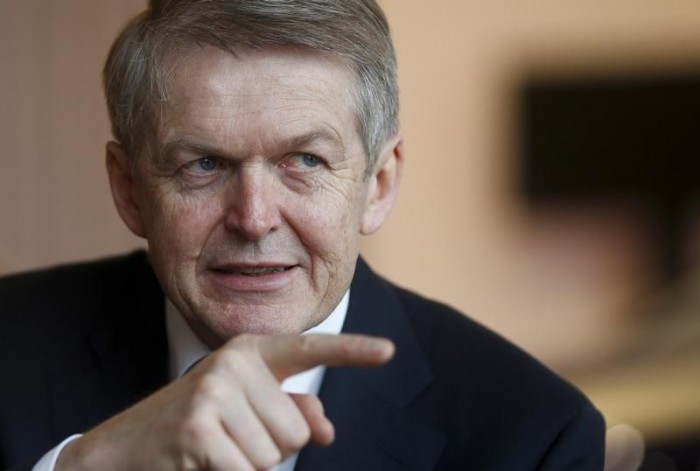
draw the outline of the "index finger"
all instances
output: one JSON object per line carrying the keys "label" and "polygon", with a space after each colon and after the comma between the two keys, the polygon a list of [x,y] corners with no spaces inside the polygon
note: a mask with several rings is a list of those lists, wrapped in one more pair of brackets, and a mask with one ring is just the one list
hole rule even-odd
{"label": "index finger", "polygon": [[389,339],[355,334],[341,334],[337,335],[321,334],[272,336],[262,338],[259,345],[261,355],[268,366],[278,381],[290,376],[320,365],[333,366],[345,366],[368,367],[380,366],[390,360],[394,353],[394,345]]}

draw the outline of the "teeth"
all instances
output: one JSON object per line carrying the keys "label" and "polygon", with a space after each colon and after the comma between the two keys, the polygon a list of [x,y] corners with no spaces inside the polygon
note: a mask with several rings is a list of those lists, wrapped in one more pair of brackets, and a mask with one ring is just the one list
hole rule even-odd
{"label": "teeth", "polygon": [[222,269],[221,271],[228,274],[237,274],[247,276],[260,276],[274,273],[278,273],[284,271],[284,267],[262,267],[260,268],[246,268],[226,269]]}

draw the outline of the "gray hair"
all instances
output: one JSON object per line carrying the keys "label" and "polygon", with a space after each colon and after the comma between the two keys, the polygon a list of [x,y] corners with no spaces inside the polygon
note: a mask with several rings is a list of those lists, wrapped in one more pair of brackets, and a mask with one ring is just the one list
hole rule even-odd
{"label": "gray hair", "polygon": [[157,103],[167,100],[167,79],[176,63],[177,52],[193,46],[212,46],[234,54],[244,48],[260,49],[277,46],[299,46],[339,55],[356,75],[356,87],[352,92],[358,128],[367,158],[367,171],[371,171],[382,147],[398,130],[398,89],[396,77],[396,60],[386,18],[375,0],[151,0],[148,9],[137,16],[126,26],[111,48],[103,73],[105,92],[114,136],[121,142],[132,159],[143,151],[147,135],[158,127]]}

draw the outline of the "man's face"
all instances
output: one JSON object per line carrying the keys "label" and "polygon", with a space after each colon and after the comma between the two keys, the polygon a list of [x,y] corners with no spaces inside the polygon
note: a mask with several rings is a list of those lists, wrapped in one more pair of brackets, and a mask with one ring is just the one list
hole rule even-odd
{"label": "man's face", "polygon": [[393,202],[396,187],[386,187],[386,170],[397,185],[400,166],[400,142],[398,137],[387,144],[371,177],[365,176],[366,161],[351,102],[352,75],[338,58],[298,49],[276,49],[242,53],[236,57],[214,48],[201,48],[183,58],[168,85],[168,97],[159,114],[160,123],[154,153],[140,157],[135,174],[131,175],[119,144],[108,144],[108,165],[114,196],[121,215],[133,232],[148,239],[150,259],[162,287],[201,338],[213,347],[239,333],[299,333],[319,323],[333,310],[350,284],[358,254],[360,234],[374,231],[380,226]]}

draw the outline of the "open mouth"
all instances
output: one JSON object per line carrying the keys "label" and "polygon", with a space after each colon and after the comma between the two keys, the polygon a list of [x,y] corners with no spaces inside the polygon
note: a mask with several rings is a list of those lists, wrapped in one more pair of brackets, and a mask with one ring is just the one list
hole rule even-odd
{"label": "open mouth", "polygon": [[290,270],[294,266],[272,266],[270,267],[223,267],[214,269],[214,271],[224,274],[231,275],[236,275],[252,277],[269,275],[272,274],[279,273]]}

